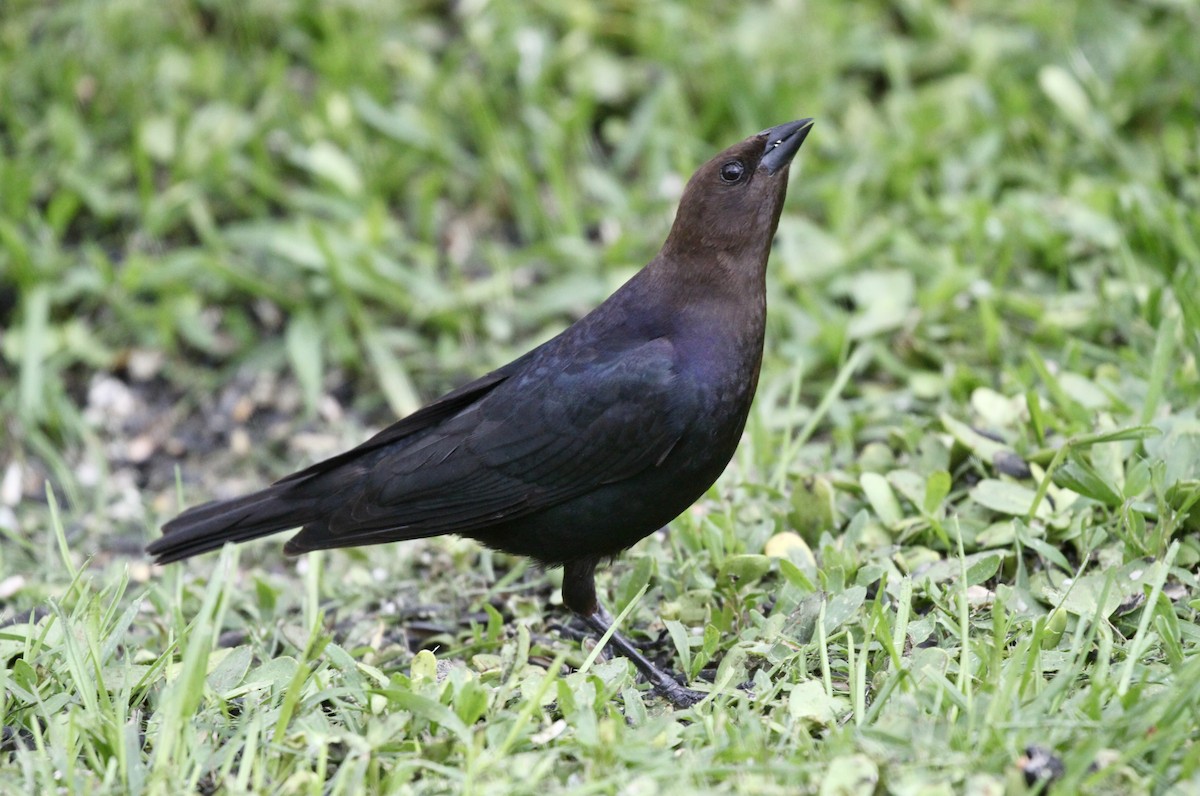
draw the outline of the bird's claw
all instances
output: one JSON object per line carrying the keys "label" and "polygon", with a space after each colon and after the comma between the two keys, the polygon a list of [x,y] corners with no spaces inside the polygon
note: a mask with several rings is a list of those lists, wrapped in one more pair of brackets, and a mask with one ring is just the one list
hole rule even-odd
{"label": "bird's claw", "polygon": [[695,705],[707,697],[707,693],[688,688],[672,681],[655,685],[653,689],[654,693],[668,700],[677,708],[688,708]]}

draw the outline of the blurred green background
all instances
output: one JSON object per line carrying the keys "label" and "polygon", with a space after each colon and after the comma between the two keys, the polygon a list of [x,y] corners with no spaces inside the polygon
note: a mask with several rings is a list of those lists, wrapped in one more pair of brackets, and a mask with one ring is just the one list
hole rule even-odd
{"label": "blurred green background", "polygon": [[[170,781],[170,767],[200,790],[223,767],[222,744],[316,792],[354,786],[313,770],[304,746],[322,735],[257,737],[210,681],[200,711],[218,730],[188,737],[186,702],[170,703],[190,759],[132,743],[126,710],[158,704],[183,626],[199,610],[205,582],[144,587],[165,623],[148,630],[93,622],[150,577],[138,550],[183,502],[233,495],[363,439],[370,430],[547,339],[600,301],[658,250],[686,177],[714,152],[763,128],[806,115],[818,120],[797,160],[770,267],[768,353],[748,436],[721,486],[665,540],[650,539],[619,564],[612,585],[621,606],[650,584],[635,621],[682,620],[704,638],[671,628],[674,660],[694,674],[720,658],[771,662],[783,685],[710,715],[748,735],[611,711],[612,694],[560,708],[569,729],[534,743],[515,730],[494,760],[439,746],[435,758],[485,791],[568,786],[582,776],[600,792],[651,792],[678,784],[676,768],[635,751],[659,742],[685,758],[692,788],[858,793],[1023,792],[1018,760],[1027,742],[1056,747],[1067,765],[1056,792],[1163,792],[1195,775],[1197,497],[1200,493],[1200,5],[1195,0],[758,2],[509,2],[2,0],[0,20],[0,599],[6,621],[57,604],[60,621],[99,638],[96,671],[140,645],[147,670],[95,732],[71,709],[30,708],[53,693],[63,706],[92,706],[80,681],[61,674],[71,651],[48,642],[6,709],[5,732],[29,732],[41,715],[54,763],[20,765],[31,788],[68,769],[73,783],[117,791]],[[308,597],[375,609],[397,589],[419,602],[479,600],[512,562],[445,539],[382,561],[371,552],[332,557],[330,583],[311,576]],[[960,628],[995,642],[970,675],[948,663],[941,680],[899,677],[885,608],[865,588],[889,594],[933,561],[942,585],[917,582],[914,612],[930,611],[934,650],[957,662]],[[255,662],[320,654],[289,637],[253,635],[304,601],[272,542],[242,559],[269,565],[209,630],[250,627]],[[764,653],[755,636],[809,593],[851,596],[829,632],[843,647],[818,654],[799,636]],[[1074,594],[1062,579],[1140,562],[1164,561],[1147,609],[1121,614],[1101,578]],[[464,782],[404,762],[434,753],[384,740],[363,758],[375,785],[424,770],[430,792]],[[968,580],[1008,606],[960,620],[946,579],[990,550]],[[817,554],[789,569],[760,555],[780,532],[797,532]],[[449,634],[449,650],[511,654],[497,626]],[[1065,599],[1071,623],[1051,666],[1034,643]],[[501,612],[510,625],[544,629],[545,589]],[[299,687],[260,709],[285,729],[297,704],[325,704]],[[487,690],[491,726],[543,713]],[[830,706],[809,711],[797,695],[821,669]],[[429,693],[474,724],[458,682]],[[374,718],[355,716],[338,730],[364,739]],[[1094,672],[1104,653],[1142,668]],[[86,729],[52,739],[58,715]],[[73,567],[88,562],[98,581],[82,587]]]}
{"label": "blurred green background", "polygon": [[[996,360],[1032,335],[1054,333],[1039,317],[1056,295],[1075,290],[1125,304],[1180,281],[1180,266],[1198,261],[1195,3],[706,3],[10,2],[0,27],[0,186],[5,435],[17,448],[43,435],[51,446],[80,440],[80,392],[93,371],[120,371],[132,349],[166,354],[159,377],[180,394],[213,386],[239,363],[291,371],[312,408],[332,373],[355,382],[367,409],[384,399],[398,412],[554,332],[603,297],[657,249],[686,175],[715,149],[778,121],[811,114],[819,125],[794,178],[773,271],[773,348],[805,363],[835,362],[848,336],[872,332],[827,295],[854,292],[860,274],[898,273],[934,327],[949,297],[969,295],[1000,309],[963,333],[968,356]],[[1105,313],[1079,319],[1088,338],[1137,335]]]}

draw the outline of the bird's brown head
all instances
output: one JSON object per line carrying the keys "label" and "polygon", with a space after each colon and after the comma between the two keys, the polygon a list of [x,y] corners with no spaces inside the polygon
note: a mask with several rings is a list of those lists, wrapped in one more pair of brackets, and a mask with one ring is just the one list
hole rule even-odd
{"label": "bird's brown head", "polygon": [[662,252],[694,261],[697,256],[712,260],[731,255],[744,262],[747,257],[764,265],[784,202],[790,163],[811,129],[813,119],[802,119],[770,128],[726,149],[699,168],[688,182],[681,199],[674,224]]}

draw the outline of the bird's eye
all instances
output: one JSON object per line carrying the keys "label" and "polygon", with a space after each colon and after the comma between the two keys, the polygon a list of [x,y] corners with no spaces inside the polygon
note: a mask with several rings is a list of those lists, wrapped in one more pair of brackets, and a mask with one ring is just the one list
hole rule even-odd
{"label": "bird's eye", "polygon": [[719,173],[721,180],[728,184],[733,184],[739,182],[742,178],[745,170],[743,164],[739,161],[734,160],[726,163],[721,166]]}

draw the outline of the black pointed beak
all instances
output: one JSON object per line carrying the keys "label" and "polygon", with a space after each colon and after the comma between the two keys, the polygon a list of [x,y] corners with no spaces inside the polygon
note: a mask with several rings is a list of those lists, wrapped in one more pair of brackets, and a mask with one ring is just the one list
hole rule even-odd
{"label": "black pointed beak", "polygon": [[759,135],[766,136],[765,152],[760,162],[760,166],[766,169],[769,175],[773,175],[789,164],[807,136],[814,122],[811,117],[786,123],[769,129]]}

